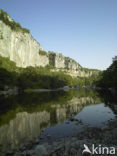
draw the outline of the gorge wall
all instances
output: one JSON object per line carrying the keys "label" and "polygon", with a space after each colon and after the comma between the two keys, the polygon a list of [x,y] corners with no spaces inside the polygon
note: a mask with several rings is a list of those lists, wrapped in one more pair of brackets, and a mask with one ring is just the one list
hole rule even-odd
{"label": "gorge wall", "polygon": [[54,71],[58,71],[60,70],[65,72],[65,73],[70,75],[74,77],[80,76],[81,77],[86,77],[90,76],[94,74],[98,74],[99,71],[97,70],[87,70],[74,60],[68,57],[66,57],[59,53],[49,52],[44,51],[42,47],[40,45],[31,35],[28,31],[24,31],[27,29],[21,27],[18,23],[14,22],[15,21],[11,19],[7,13],[0,10],[0,55],[3,57],[9,57],[10,59],[11,60],[15,62],[18,67],[22,67],[24,68],[28,66],[40,66],[44,67],[48,65],[55,68],[51,70]]}

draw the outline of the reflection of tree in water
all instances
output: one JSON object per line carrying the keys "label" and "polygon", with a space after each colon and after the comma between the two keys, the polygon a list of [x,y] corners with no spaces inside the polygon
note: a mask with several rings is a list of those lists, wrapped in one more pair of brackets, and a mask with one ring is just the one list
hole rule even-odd
{"label": "reflection of tree in water", "polygon": [[100,90],[99,92],[98,90],[99,97],[100,95],[101,101],[102,101],[106,104],[105,105],[109,106],[116,115],[117,113],[117,95],[112,93],[112,92],[108,90],[104,91],[106,90]]}
{"label": "reflection of tree in water", "polygon": [[[81,104],[82,102],[82,106],[85,105],[87,105],[93,103],[93,101],[98,98],[97,95],[97,93],[92,91],[82,90],[74,91],[76,90],[72,90],[68,92],[58,91],[60,92],[53,92],[35,93],[25,94],[17,96],[11,96],[7,98],[1,97],[0,98],[0,125],[2,125],[9,122],[11,119],[15,118],[17,113],[22,112],[26,112],[31,113],[44,111],[45,110],[53,114],[54,114],[55,109],[59,107],[63,108],[66,107],[67,102],[73,99],[74,98],[81,98],[82,96]],[[90,100],[87,100],[89,99],[83,101],[83,97],[86,97],[90,98]],[[77,101],[77,99],[76,102],[75,101],[70,103],[78,102]],[[93,98],[92,102],[91,99],[91,98]],[[5,121],[4,119],[5,116]],[[75,108],[75,105],[74,106]]]}
{"label": "reflection of tree in water", "polygon": [[98,97],[97,97],[95,92],[82,90],[81,91],[59,92],[50,92],[46,93],[30,94],[22,95],[14,97],[8,97],[7,99],[1,98],[1,102],[3,103],[3,107],[2,105],[0,106],[3,110],[3,112],[0,112],[1,113],[0,118],[0,135],[0,144],[4,144],[4,146],[9,142],[13,142],[12,146],[14,147],[20,143],[22,138],[26,140],[32,140],[38,137],[43,129],[50,125],[54,125],[62,122],[66,120],[67,116],[70,114],[74,114],[74,115],[82,110],[85,105],[94,104],[94,103],[98,103],[100,102]]}

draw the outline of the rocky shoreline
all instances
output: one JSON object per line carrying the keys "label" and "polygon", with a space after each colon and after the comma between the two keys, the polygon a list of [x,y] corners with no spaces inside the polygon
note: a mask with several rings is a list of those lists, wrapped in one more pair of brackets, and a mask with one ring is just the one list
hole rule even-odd
{"label": "rocky shoreline", "polygon": [[[117,120],[111,120],[113,121],[109,121],[108,124],[106,128],[90,127],[86,127],[82,132],[78,133],[76,137],[63,138],[59,140],[55,141],[51,144],[47,143],[38,144],[38,142],[32,143],[28,143],[27,145],[23,144],[21,146],[19,150],[15,151],[8,151],[5,153],[0,153],[0,156],[79,156],[86,155],[90,155],[92,154],[86,153],[82,154],[84,148],[84,144],[86,144],[90,150],[93,143],[97,148],[100,144],[100,146],[105,147],[114,147],[115,149],[116,154],[117,152]],[[106,153],[102,155],[105,156],[107,156],[107,153]],[[94,154],[92,155],[96,155],[98,154]]]}

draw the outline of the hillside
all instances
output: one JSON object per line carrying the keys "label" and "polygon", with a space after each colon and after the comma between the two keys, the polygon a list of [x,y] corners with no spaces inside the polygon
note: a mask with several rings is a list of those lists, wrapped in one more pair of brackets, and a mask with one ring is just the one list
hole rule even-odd
{"label": "hillside", "polygon": [[99,72],[99,70],[89,69],[84,68],[78,63],[74,60],[68,57],[66,57],[59,53],[52,52],[48,52],[44,51],[40,44],[33,38],[28,29],[24,28],[22,28],[20,24],[15,22],[14,20],[10,18],[10,17],[7,13],[2,10],[0,10],[0,56],[4,57],[8,57],[10,60],[15,62],[17,67],[20,67],[25,68],[29,66],[36,67],[46,67],[48,66],[52,68],[51,71],[62,71],[67,74],[71,75],[73,77],[88,77],[93,75],[97,75]]}

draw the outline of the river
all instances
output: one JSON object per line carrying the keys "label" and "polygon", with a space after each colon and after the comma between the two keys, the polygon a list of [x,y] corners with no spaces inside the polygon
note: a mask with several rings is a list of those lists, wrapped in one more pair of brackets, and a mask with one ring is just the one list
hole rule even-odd
{"label": "river", "polygon": [[87,90],[81,89],[83,90],[71,90],[68,92],[61,91],[47,92],[26,93],[22,95],[13,96],[5,97],[1,96],[0,99],[0,150],[3,151],[14,149],[19,149],[22,143],[24,144],[30,142],[35,142],[40,144],[44,142],[50,143],[61,138],[65,138],[78,135],[84,128],[89,127],[106,127],[108,122],[108,121],[112,120],[116,118],[116,111],[109,105],[107,101],[105,102],[99,95],[96,91],[91,90]]}

